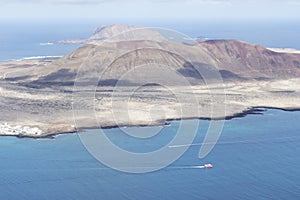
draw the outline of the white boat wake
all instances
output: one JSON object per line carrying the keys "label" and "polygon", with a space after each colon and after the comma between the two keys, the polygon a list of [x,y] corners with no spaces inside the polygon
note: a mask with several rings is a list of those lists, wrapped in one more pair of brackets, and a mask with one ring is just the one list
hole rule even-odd
{"label": "white boat wake", "polygon": [[41,46],[49,46],[54,45],[54,43],[48,42],[46,43],[40,43]]}
{"label": "white boat wake", "polygon": [[[289,137],[283,137],[268,139],[255,140],[251,140],[233,141],[228,141],[220,142],[220,141],[216,144],[251,144],[255,143],[255,144],[259,143],[274,142],[282,142],[293,141],[297,139],[300,139],[300,136],[293,136]],[[167,147],[170,148],[180,148],[190,146],[200,146],[205,145],[212,144],[214,143],[192,143],[190,144],[185,144],[171,145]]]}

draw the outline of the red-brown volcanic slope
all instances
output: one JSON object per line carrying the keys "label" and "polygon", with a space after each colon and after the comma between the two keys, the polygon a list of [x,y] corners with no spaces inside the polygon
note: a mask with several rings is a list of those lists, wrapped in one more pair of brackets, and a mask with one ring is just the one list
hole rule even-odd
{"label": "red-brown volcanic slope", "polygon": [[235,40],[208,40],[210,41],[199,42],[199,46],[208,50],[214,58],[218,61],[217,63],[218,67],[232,72],[247,78],[279,78],[300,77],[300,54],[280,53],[274,52],[263,47],[258,45],[255,45]]}

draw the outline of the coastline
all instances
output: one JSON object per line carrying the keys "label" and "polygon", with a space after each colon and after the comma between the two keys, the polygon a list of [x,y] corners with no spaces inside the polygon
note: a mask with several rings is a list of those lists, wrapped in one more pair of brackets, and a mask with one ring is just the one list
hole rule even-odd
{"label": "coastline", "polygon": [[274,52],[281,53],[289,53],[296,54],[300,54],[300,50],[291,48],[266,48]]}
{"label": "coastline", "polygon": [[171,121],[189,120],[194,119],[211,121],[220,120],[230,121],[230,120],[238,118],[243,118],[248,116],[249,115],[264,115],[264,113],[268,110],[280,110],[286,112],[296,112],[300,111],[300,107],[298,108],[284,108],[264,106],[255,106],[253,107],[233,115],[229,115],[223,118],[218,118],[196,117],[179,118],[169,119],[160,120],[165,122],[161,123],[155,123],[147,125],[143,124],[127,125],[117,126],[119,125],[113,125],[97,127],[98,126],[86,127],[82,127],[73,131],[60,132],[54,133],[44,133],[40,135],[30,135],[22,134],[18,135],[10,134],[0,134],[0,137],[14,137],[22,139],[22,138],[39,139],[54,139],[59,135],[73,134],[87,130],[94,129],[110,129],[126,127],[141,127],[162,126],[169,126]]}

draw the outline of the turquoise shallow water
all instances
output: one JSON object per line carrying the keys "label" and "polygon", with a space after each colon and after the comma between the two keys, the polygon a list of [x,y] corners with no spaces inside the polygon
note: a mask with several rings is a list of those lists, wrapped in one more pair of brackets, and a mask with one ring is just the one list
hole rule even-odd
{"label": "turquoise shallow water", "polygon": [[[79,136],[75,134],[58,136],[54,139],[19,139],[12,137],[0,137],[0,198],[5,200],[64,199],[80,200],[85,199],[231,199],[300,199],[300,122],[300,112],[287,112],[276,110],[268,110],[262,115],[249,115],[243,118],[238,118],[227,121],[219,141],[211,153],[201,161],[198,157],[200,146],[193,146],[178,160],[167,168],[155,172],[144,174],[128,174],[116,171],[104,166],[92,157],[80,142]],[[140,143],[123,134],[117,129],[105,130],[111,139],[120,146],[129,150],[142,152],[155,149],[171,139],[177,129],[179,122],[175,120],[169,127],[165,127],[161,134],[151,140],[141,140]],[[209,122],[200,120],[200,128],[193,143],[201,143]],[[214,165],[214,169],[192,169],[187,166],[199,165],[210,162]],[[142,133],[144,128],[138,128]]]}

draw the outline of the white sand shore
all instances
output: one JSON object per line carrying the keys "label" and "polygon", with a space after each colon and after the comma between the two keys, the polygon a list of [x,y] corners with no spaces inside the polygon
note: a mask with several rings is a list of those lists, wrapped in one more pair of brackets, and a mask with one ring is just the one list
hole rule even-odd
{"label": "white sand shore", "polygon": [[289,53],[300,54],[300,50],[295,49],[291,48],[266,48],[268,49],[275,52],[282,53]]}

